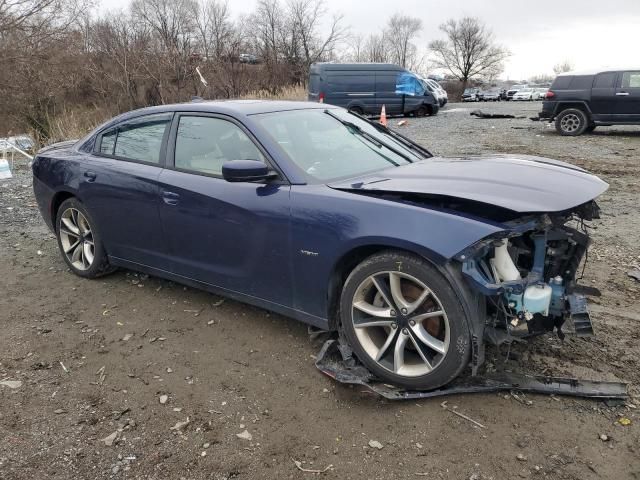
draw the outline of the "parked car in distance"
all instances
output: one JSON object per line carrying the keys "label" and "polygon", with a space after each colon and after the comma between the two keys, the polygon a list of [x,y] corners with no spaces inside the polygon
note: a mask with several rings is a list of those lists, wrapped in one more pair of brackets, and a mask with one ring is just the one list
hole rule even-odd
{"label": "parked car in distance", "polygon": [[60,254],[73,274],[92,279],[122,267],[179,282],[252,304],[330,331],[338,331],[360,361],[381,380],[410,388],[433,389],[452,381],[468,364],[475,370],[483,363],[484,338],[527,337],[558,329],[571,314],[579,266],[590,242],[586,233],[572,228],[572,222],[597,218],[596,198],[608,185],[579,167],[546,158],[502,156],[456,158],[434,157],[427,149],[394,131],[343,108],[318,103],[240,100],[155,106],[126,113],[102,125],[79,141],[63,142],[40,150],[33,161],[33,188],[41,216],[57,238]]}
{"label": "parked car in distance", "polygon": [[512,100],[517,101],[533,101],[535,92],[533,88],[524,88],[519,90],[513,95]]}
{"label": "parked car in distance", "polygon": [[534,91],[533,99],[536,100],[540,100],[544,99],[548,90],[548,88],[535,88]]}
{"label": "parked car in distance", "polygon": [[240,63],[243,63],[254,64],[258,63],[258,59],[256,55],[246,53],[242,53],[239,55],[239,59]]}
{"label": "parked car in distance", "polygon": [[317,63],[311,65],[310,70],[308,100],[339,106],[363,115],[379,115],[384,104],[387,115],[413,115],[417,116],[434,115],[438,113],[440,105],[433,93],[429,91],[417,75],[394,64],[370,63],[339,64],[335,63]]}
{"label": "parked car in distance", "polygon": [[510,89],[507,90],[507,100],[512,100],[514,95],[519,91],[525,88],[528,88],[528,85],[524,84],[515,84],[517,85],[512,85]]}
{"label": "parked car in distance", "polygon": [[30,136],[26,134],[11,136],[7,138],[0,140],[3,140],[2,144],[0,144],[0,151],[8,152],[12,150],[11,146],[14,146],[26,153],[33,153],[35,146],[35,141]]}
{"label": "parked car in distance", "polygon": [[546,95],[539,116],[541,120],[555,121],[555,128],[561,135],[574,136],[593,131],[598,126],[625,125],[640,125],[640,68],[622,68],[563,73],[557,76]]}
{"label": "parked car in distance", "polygon": [[448,95],[445,89],[436,81],[432,79],[428,78],[421,78],[426,84],[431,86],[433,90],[439,101],[440,107],[442,107],[448,103]]}
{"label": "parked car in distance", "polygon": [[492,90],[481,91],[479,94],[479,98],[483,101],[499,101],[501,100],[500,91],[496,89],[490,89]]}
{"label": "parked car in distance", "polygon": [[479,94],[481,89],[477,88],[466,88],[463,93],[462,96],[462,101],[465,102],[476,102],[480,100]]}

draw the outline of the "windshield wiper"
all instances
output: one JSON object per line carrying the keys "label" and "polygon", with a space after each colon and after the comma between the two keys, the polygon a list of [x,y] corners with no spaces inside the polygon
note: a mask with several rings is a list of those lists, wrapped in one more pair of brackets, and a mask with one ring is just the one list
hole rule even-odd
{"label": "windshield wiper", "polygon": [[433,154],[425,148],[414,142],[405,136],[392,130],[378,122],[373,121],[359,114],[349,110],[349,113],[366,122],[373,126],[377,130],[382,133],[387,134],[409,149],[419,152],[422,157],[429,158],[433,157]]}
{"label": "windshield wiper", "polygon": [[[348,128],[378,147],[379,148],[384,147],[405,160],[409,163],[413,163],[413,160],[403,153],[390,145],[381,141],[361,128],[357,125],[351,122],[342,119],[327,109],[323,112],[330,116]],[[396,167],[400,165],[394,162],[389,159]]]}

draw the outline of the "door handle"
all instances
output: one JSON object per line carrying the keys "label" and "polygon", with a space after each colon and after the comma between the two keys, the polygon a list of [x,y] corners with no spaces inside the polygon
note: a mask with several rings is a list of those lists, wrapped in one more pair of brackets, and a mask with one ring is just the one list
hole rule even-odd
{"label": "door handle", "polygon": [[94,182],[97,176],[95,172],[89,171],[85,171],[84,173],[84,177],[86,178],[88,182]]}
{"label": "door handle", "polygon": [[180,197],[180,195],[176,193],[167,191],[163,191],[162,193],[162,197],[165,204],[170,205],[178,205]]}
{"label": "door handle", "polygon": [[628,96],[631,95],[627,92],[616,92],[616,96]]}

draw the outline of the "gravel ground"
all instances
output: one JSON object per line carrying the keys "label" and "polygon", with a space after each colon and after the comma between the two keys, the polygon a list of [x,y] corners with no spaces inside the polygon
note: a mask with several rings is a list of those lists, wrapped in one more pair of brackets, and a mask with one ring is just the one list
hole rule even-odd
{"label": "gravel ground", "polygon": [[[54,478],[174,478],[197,479],[309,478],[317,476],[297,469],[294,459],[304,469],[327,469],[325,478],[370,478],[497,479],[530,478],[569,479],[640,478],[640,417],[636,411],[640,380],[638,333],[640,285],[625,273],[640,264],[639,192],[640,128],[622,127],[599,128],[592,134],[574,138],[561,137],[541,123],[526,119],[539,110],[539,103],[500,103],[467,105],[450,104],[435,117],[411,120],[400,130],[442,156],[494,152],[535,154],[569,161],[599,174],[612,186],[600,201],[604,214],[593,233],[594,242],[584,281],[602,290],[602,297],[592,299],[596,336],[592,339],[541,337],[516,350],[520,360],[507,362],[492,350],[487,368],[526,369],[551,374],[631,382],[633,395],[627,405],[609,406],[602,402],[545,396],[497,394],[454,396],[447,404],[488,427],[483,429],[442,409],[440,400],[394,403],[336,384],[316,371],[312,360],[321,345],[310,340],[305,326],[274,314],[162,280],[122,271],[92,282],[73,276],[66,268],[35,207],[27,168],[18,169],[13,179],[0,181],[0,380],[19,382],[0,386],[0,479]],[[526,118],[486,120],[468,116],[477,107],[487,111],[512,113]]]}

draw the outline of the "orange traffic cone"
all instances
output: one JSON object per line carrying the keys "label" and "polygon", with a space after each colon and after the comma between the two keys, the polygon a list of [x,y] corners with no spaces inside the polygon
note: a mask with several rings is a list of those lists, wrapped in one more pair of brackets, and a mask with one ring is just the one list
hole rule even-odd
{"label": "orange traffic cone", "polygon": [[386,128],[387,124],[387,121],[385,105],[383,104],[380,116],[379,123],[385,126]]}

